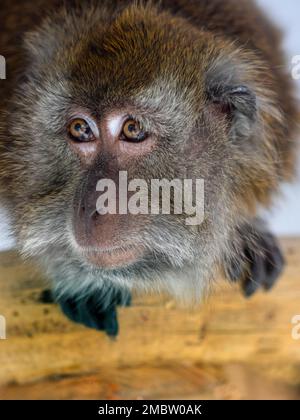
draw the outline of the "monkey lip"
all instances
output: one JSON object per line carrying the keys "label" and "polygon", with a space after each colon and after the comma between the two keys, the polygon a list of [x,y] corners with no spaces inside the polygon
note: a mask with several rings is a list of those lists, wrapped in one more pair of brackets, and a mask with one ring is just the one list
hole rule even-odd
{"label": "monkey lip", "polygon": [[81,248],[81,253],[85,260],[89,263],[99,268],[110,269],[125,267],[132,264],[142,257],[143,253],[143,248],[133,245],[127,245],[125,246],[116,246],[109,248],[96,247],[90,248]]}

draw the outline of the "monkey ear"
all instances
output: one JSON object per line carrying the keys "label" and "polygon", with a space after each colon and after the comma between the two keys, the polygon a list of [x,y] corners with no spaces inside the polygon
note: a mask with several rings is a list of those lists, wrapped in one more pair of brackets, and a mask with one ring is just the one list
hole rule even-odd
{"label": "monkey ear", "polygon": [[207,88],[207,95],[209,103],[220,112],[226,116],[230,122],[231,129],[231,133],[234,138],[249,137],[252,131],[254,125],[257,119],[257,101],[255,93],[247,85],[225,85],[221,83],[213,84]]}

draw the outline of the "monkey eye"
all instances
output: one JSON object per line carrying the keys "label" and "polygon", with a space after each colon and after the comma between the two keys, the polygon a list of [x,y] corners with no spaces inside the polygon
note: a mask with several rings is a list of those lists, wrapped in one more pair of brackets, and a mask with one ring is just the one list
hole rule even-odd
{"label": "monkey eye", "polygon": [[134,142],[140,142],[145,140],[147,136],[146,132],[143,129],[143,128],[139,122],[131,118],[126,121],[125,122],[122,129],[121,138],[123,141]]}
{"label": "monkey eye", "polygon": [[79,119],[74,119],[70,124],[68,129],[70,137],[75,141],[84,142],[94,141],[95,137],[92,130],[90,126],[84,119],[78,118]]}

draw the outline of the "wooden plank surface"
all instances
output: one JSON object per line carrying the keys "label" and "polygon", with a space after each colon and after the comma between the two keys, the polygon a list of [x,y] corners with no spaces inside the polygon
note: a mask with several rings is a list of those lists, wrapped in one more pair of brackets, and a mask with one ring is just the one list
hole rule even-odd
{"label": "wooden plank surface", "polygon": [[41,275],[33,266],[23,264],[14,252],[0,253],[0,314],[5,316],[7,324],[7,340],[0,340],[0,398],[43,398],[146,399],[159,398],[177,399],[287,398],[300,399],[300,341],[292,338],[292,317],[300,312],[300,239],[285,239],[283,244],[288,260],[288,266],[284,276],[274,290],[268,294],[261,292],[249,301],[242,297],[238,288],[220,281],[214,293],[196,310],[179,309],[172,300],[160,297],[135,297],[132,307],[120,309],[120,336],[113,341],[103,334],[72,323],[62,315],[56,305],[39,303],[40,292],[45,286]]}

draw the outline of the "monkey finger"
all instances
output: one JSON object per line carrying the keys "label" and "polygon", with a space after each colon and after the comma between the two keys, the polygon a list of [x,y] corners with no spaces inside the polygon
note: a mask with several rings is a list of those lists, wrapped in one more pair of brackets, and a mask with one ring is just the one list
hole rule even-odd
{"label": "monkey finger", "polygon": [[75,322],[78,322],[78,307],[74,299],[68,298],[70,299],[59,299],[58,302],[59,306],[60,306],[63,313],[71,320]]}
{"label": "monkey finger", "polygon": [[268,250],[266,257],[266,276],[264,281],[263,286],[265,290],[270,290],[274,285],[277,281],[282,273],[285,265],[285,260],[283,255],[279,247],[275,244],[272,248]]}
{"label": "monkey finger", "polygon": [[266,276],[266,272],[264,260],[263,256],[254,252],[246,252],[247,259],[249,266],[248,272],[245,277],[244,281],[242,283],[242,288],[245,296],[250,297],[260,288],[264,281]]}

